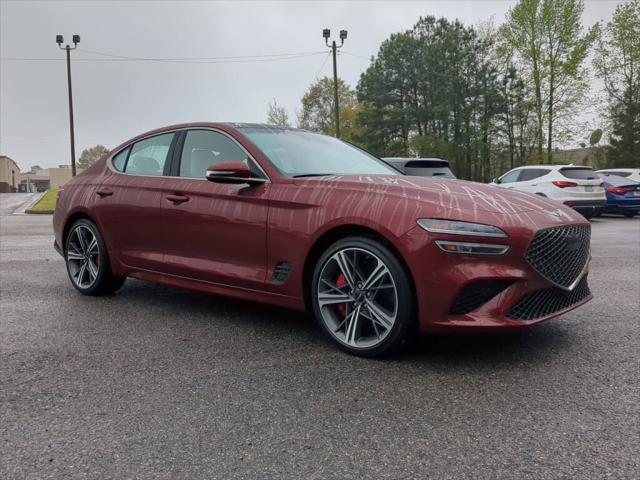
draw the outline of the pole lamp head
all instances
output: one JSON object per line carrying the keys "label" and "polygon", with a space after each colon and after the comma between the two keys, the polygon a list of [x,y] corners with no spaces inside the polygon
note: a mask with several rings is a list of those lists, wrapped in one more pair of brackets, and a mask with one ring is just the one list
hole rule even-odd
{"label": "pole lamp head", "polygon": [[56,35],[56,43],[60,46],[64,41],[63,35]]}
{"label": "pole lamp head", "polygon": [[[77,35],[73,35],[72,40],[73,38],[73,43],[77,45],[79,42],[80,44],[80,36],[76,34]],[[346,31],[345,33],[345,39],[346,37]]]}
{"label": "pole lamp head", "polygon": [[339,36],[339,37],[343,43],[346,38],[347,38],[347,31],[345,30],[341,30]]}
{"label": "pole lamp head", "polygon": [[324,30],[323,28],[323,38],[327,41],[329,39],[330,35],[330,29],[325,28]]}

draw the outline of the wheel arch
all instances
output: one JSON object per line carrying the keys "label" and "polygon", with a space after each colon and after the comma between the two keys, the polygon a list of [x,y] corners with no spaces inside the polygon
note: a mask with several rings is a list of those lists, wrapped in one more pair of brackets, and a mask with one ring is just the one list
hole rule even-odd
{"label": "wheel arch", "polygon": [[61,248],[65,251],[67,238],[69,231],[74,223],[81,219],[86,219],[97,225],[96,221],[86,212],[81,210],[75,212],[68,216],[65,222],[63,227],[61,240],[62,242]]}
{"label": "wheel arch", "polygon": [[412,296],[416,313],[418,307],[415,281],[409,267],[401,253],[391,241],[378,231],[366,226],[355,224],[343,224],[332,228],[321,234],[315,241],[310,248],[305,260],[302,273],[304,302],[307,309],[311,307],[310,300],[310,288],[313,272],[319,258],[328,247],[337,241],[344,238],[355,236],[365,237],[379,241],[381,243],[390,250],[400,263],[411,285]]}

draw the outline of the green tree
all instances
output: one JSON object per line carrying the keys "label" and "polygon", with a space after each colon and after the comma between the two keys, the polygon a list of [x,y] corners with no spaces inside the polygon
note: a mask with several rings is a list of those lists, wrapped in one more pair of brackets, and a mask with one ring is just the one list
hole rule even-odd
{"label": "green tree", "polygon": [[[335,123],[334,104],[334,91],[333,80],[327,77],[323,77],[310,86],[309,90],[306,92],[301,101],[302,105],[302,109],[298,117],[298,126],[301,128],[330,135],[335,135],[336,131]],[[341,129],[348,130],[354,126],[349,124],[349,118],[354,117],[348,112],[355,109],[357,105],[356,94],[342,79],[338,79],[338,96],[340,109]],[[347,138],[344,134],[342,138]]]}
{"label": "green tree", "polygon": [[362,106],[358,121],[364,130],[361,139],[365,147],[381,156],[404,155],[438,156],[450,160],[458,175],[464,178],[486,179],[490,175],[492,152],[496,142],[498,115],[503,108],[496,64],[493,57],[495,48],[495,31],[486,28],[479,32],[458,22],[429,16],[420,19],[410,31],[394,34],[384,41],[369,67],[362,75],[358,84],[358,99]]}
{"label": "green tree", "polygon": [[640,0],[633,0],[617,6],[612,19],[607,25],[598,41],[594,63],[597,75],[603,80],[609,103],[609,118],[611,125],[609,160],[613,166],[640,166]]}
{"label": "green tree", "polygon": [[544,139],[546,134],[547,161],[551,162],[554,139],[559,128],[563,126],[576,110],[588,87],[588,76],[583,64],[598,33],[597,25],[584,32],[581,22],[584,5],[583,0],[520,0],[518,4],[508,12],[507,21],[502,30],[503,35],[518,53],[522,63],[531,74],[537,123],[536,142],[539,156],[542,156]]}
{"label": "green tree", "polygon": [[99,159],[103,156],[109,154],[109,150],[102,145],[97,145],[83,150],[78,160],[77,164],[78,168],[85,169],[89,167],[95,163]]}
{"label": "green tree", "polygon": [[290,127],[289,116],[285,108],[278,105],[275,97],[272,102],[268,104],[267,111],[267,123],[271,125],[275,125],[285,127]]}

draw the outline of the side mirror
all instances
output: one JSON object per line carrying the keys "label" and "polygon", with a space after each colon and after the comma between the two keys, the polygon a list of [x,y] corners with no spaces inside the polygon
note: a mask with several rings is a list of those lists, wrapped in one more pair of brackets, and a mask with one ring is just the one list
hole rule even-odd
{"label": "side mirror", "polygon": [[499,182],[501,181],[497,178],[494,178],[492,181],[492,183],[497,184],[501,183]]}
{"label": "side mirror", "polygon": [[250,185],[255,185],[265,183],[266,179],[253,177],[249,166],[243,162],[237,161],[223,161],[214,164],[209,167],[206,172],[206,179],[213,182],[220,183],[224,183],[241,184],[246,183]]}

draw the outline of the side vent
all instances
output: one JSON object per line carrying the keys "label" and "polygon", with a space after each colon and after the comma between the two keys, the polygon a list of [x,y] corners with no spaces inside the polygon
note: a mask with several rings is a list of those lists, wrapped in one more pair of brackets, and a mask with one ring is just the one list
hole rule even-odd
{"label": "side vent", "polygon": [[290,273],[291,269],[291,262],[281,261],[275,266],[272,277],[272,283],[276,284],[280,284],[284,283],[287,279]]}

